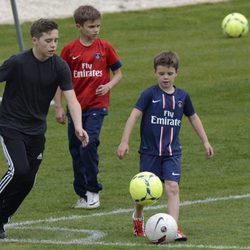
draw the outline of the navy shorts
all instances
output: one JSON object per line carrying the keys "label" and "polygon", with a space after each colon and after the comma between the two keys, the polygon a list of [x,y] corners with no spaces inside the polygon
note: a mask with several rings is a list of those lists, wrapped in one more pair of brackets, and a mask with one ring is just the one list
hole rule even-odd
{"label": "navy shorts", "polygon": [[147,171],[151,172],[155,174],[163,181],[165,180],[174,181],[178,183],[180,182],[181,174],[181,155],[173,156],[169,157],[141,154],[140,157],[140,172]]}

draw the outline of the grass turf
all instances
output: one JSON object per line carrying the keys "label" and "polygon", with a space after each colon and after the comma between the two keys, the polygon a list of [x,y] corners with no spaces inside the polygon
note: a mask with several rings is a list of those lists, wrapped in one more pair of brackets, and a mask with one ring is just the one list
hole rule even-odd
{"label": "grass turf", "polygon": [[[181,60],[180,69],[176,85],[188,91],[191,96],[196,110],[203,122],[216,154],[213,160],[206,160],[202,145],[185,118],[180,137],[183,147],[183,156],[181,190],[181,201],[201,200],[211,197],[228,197],[236,195],[249,194],[250,182],[249,161],[250,157],[249,148],[250,135],[248,131],[250,119],[248,114],[250,97],[249,48],[250,36],[234,39],[223,36],[220,25],[224,16],[232,12],[239,12],[247,16],[250,11],[250,4],[248,0],[237,0],[221,3],[127,12],[123,13],[105,14],[102,24],[101,37],[112,42],[121,58],[123,65],[123,78],[120,84],[112,90],[110,113],[105,120],[101,136],[100,157],[100,180],[105,187],[101,195],[101,208],[94,211],[73,210],[69,207],[78,199],[73,190],[71,161],[67,147],[66,127],[57,124],[54,119],[54,111],[52,106],[48,116],[47,144],[43,162],[39,172],[36,185],[13,218],[11,223],[52,218],[66,218],[55,222],[43,222],[29,225],[25,228],[7,228],[10,239],[17,239],[18,242],[0,242],[0,249],[6,250],[53,249],[156,249],[145,240],[132,237],[131,216],[132,202],[128,192],[128,185],[131,178],[138,170],[139,122],[136,127],[131,138],[129,156],[123,161],[118,160],[116,152],[125,122],[141,91],[155,83],[152,60],[155,55],[164,50],[175,50],[179,55]],[[250,222],[246,219],[250,209],[249,196],[244,198],[196,204],[181,207],[180,225],[189,237],[189,242],[180,244],[170,244],[165,248],[190,249],[222,249],[232,249],[249,249],[250,243],[246,233]],[[14,25],[1,25],[0,60],[2,61],[18,50]],[[57,20],[60,26],[60,41],[58,53],[64,44],[78,36],[72,18]],[[80,230],[96,230],[106,233],[104,237],[87,245],[77,244],[77,240],[83,240],[89,234]],[[30,23],[24,23],[22,27],[26,49],[30,47],[29,29]],[[165,212],[165,208],[145,211],[145,219],[157,212]],[[1,153],[1,174],[5,171],[5,161]],[[129,209],[120,213],[110,212],[118,209]],[[165,205],[164,195],[157,205]],[[68,228],[65,232],[53,228]],[[70,216],[79,216],[75,219],[69,219]],[[57,241],[57,245],[49,241]]]}

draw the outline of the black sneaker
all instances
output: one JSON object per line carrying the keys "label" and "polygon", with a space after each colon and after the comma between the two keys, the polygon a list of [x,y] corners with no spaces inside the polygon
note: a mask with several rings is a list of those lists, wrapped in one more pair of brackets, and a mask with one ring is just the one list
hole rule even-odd
{"label": "black sneaker", "polygon": [[2,223],[0,223],[0,239],[4,239],[8,237],[7,236],[4,229],[4,224]]}

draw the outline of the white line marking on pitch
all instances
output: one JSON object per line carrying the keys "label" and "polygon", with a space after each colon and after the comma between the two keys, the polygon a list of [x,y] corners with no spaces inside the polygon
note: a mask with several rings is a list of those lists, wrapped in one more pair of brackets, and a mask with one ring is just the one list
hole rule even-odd
{"label": "white line marking on pitch", "polygon": [[[182,248],[193,249],[214,249],[219,250],[217,249],[228,250],[234,249],[239,250],[249,250],[250,248],[250,247],[229,246],[217,245],[200,245],[186,244],[177,244],[175,243],[173,244],[170,243],[168,244],[157,245],[157,248],[160,247],[173,249],[174,248],[179,248],[184,249]],[[109,246],[116,246],[135,247],[150,247],[154,246],[153,244],[149,244],[131,243],[122,243],[124,242],[116,243],[98,242],[93,244],[97,244]]]}
{"label": "white line marking on pitch", "polygon": [[[15,223],[12,223],[5,226],[7,227],[13,227],[25,225],[29,225],[43,223],[51,223],[60,221],[71,220],[76,220],[84,218],[102,216],[107,216],[111,215],[118,214],[133,212],[133,209],[116,209],[118,210],[114,210],[107,212],[98,212],[87,215],[77,215],[54,218],[51,218],[38,220],[34,220]],[[189,201],[185,201],[180,204],[180,206],[188,206],[192,205],[209,203],[214,202],[224,201],[240,199],[246,198],[250,198],[250,193],[248,194],[238,195],[215,198],[209,198],[202,200]],[[155,205],[157,206],[146,207],[145,210],[155,210],[166,207],[166,205]]]}
{"label": "white line marking on pitch", "polygon": [[[75,220],[89,217],[104,216],[112,215],[116,214],[132,212],[134,209],[119,209],[108,212],[102,212],[79,216],[73,216],[53,218],[38,220],[27,221],[16,223],[12,223],[7,225],[8,228],[23,229],[21,230],[29,229],[48,230],[55,231],[59,232],[59,231],[79,233],[85,233],[91,235],[81,239],[72,239],[68,241],[42,240],[20,239],[5,239],[4,242],[28,243],[35,244],[65,244],[63,245],[78,244],[84,245],[93,244],[98,245],[134,247],[135,246],[151,247],[151,244],[125,243],[121,242],[119,243],[95,242],[99,239],[103,238],[106,235],[101,231],[97,230],[75,229],[68,228],[50,227],[37,227],[39,226],[31,227],[27,227],[27,225],[30,225],[42,223],[51,223],[60,221],[71,220]],[[250,250],[250,247],[229,246],[215,245],[191,245],[187,244],[183,245],[179,244],[170,244],[168,245],[159,245],[159,247],[172,248],[202,249],[216,249],[229,250],[233,249],[242,250]],[[233,200],[246,198],[250,198],[250,194],[245,194],[241,195],[233,195],[225,197],[213,198],[208,198],[203,200],[189,201],[185,201],[180,204],[182,206],[188,206],[198,204],[202,204],[214,202]],[[157,206],[147,207],[146,210],[153,210],[167,207],[164,205],[159,205]]]}
{"label": "white line marking on pitch", "polygon": [[[69,241],[64,240],[66,241],[59,240],[61,241],[49,240],[41,240],[21,239],[23,240],[15,239],[11,239],[8,241],[15,242],[29,243],[58,244],[89,244],[102,238],[106,235],[105,233],[99,230],[94,230],[78,229],[66,228],[62,227],[36,226],[31,226],[33,227],[27,226],[18,226],[14,229],[29,230],[51,231],[62,232],[67,232],[67,234],[72,233],[73,238],[74,236],[75,238],[77,233],[78,235],[79,233],[79,239],[72,239]],[[80,232],[88,235],[90,235],[82,239],[82,236],[80,236]]]}

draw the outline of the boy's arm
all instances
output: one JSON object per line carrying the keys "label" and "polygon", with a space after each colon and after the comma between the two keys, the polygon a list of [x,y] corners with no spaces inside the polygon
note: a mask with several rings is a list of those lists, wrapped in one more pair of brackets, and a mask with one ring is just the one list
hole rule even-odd
{"label": "boy's arm", "polygon": [[125,126],[120,144],[118,147],[117,152],[119,159],[123,159],[125,155],[129,153],[129,139],[136,122],[141,115],[142,113],[141,111],[135,108],[134,107],[127,121]]}
{"label": "boy's arm", "polygon": [[85,146],[88,144],[89,140],[88,134],[87,133],[82,127],[82,112],[81,107],[76,97],[74,90],[66,90],[68,91],[63,91],[64,96],[66,100],[68,107],[70,113],[74,124],[75,129],[75,133],[79,140],[82,142],[83,146]]}
{"label": "boy's arm", "polygon": [[101,96],[105,95],[108,92],[120,81],[122,77],[122,73],[120,68],[115,71],[113,71],[113,76],[112,78],[108,83],[103,85],[99,85],[97,89],[96,90],[96,95]]}
{"label": "boy's arm", "polygon": [[198,115],[195,112],[195,114],[191,116],[188,118],[192,126],[200,138],[203,144],[206,151],[206,153],[208,157],[209,158],[213,157],[214,153],[214,151],[208,140],[208,138],[205,131],[201,121]]}
{"label": "boy's arm", "polygon": [[62,91],[59,86],[54,97],[55,105],[55,117],[58,123],[65,124],[65,122],[66,118],[64,109],[62,103]]}

